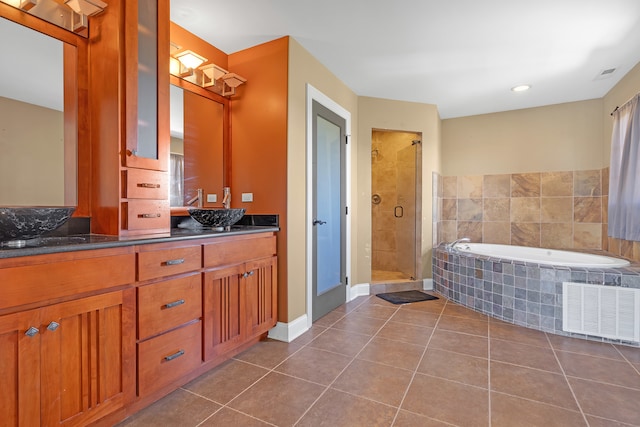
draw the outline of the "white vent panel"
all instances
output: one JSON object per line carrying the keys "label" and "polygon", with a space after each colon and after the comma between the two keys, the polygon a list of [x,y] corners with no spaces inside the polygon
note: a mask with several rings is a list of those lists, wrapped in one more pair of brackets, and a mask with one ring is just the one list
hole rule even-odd
{"label": "white vent panel", "polygon": [[563,331],[622,340],[640,342],[640,289],[635,289],[579,283],[563,282]]}

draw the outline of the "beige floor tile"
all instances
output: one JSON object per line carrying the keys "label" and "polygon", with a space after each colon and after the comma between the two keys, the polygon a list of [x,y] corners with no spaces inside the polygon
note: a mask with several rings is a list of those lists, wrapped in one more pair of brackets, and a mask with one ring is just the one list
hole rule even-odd
{"label": "beige floor tile", "polygon": [[305,412],[326,388],[319,385],[278,373],[272,372],[259,381],[246,391],[230,402],[227,406],[238,411],[279,426],[292,426]]}
{"label": "beige floor tile", "polygon": [[329,389],[311,408],[300,420],[296,425],[300,427],[346,427],[369,426],[373,427],[378,426],[390,426],[396,412],[396,408],[352,395]]}
{"label": "beige floor tile", "polygon": [[185,426],[195,426],[222,407],[215,403],[182,389],[178,389],[150,406],[138,412],[118,425],[121,427],[133,427],[166,426],[176,425]]}
{"label": "beige floor tile", "polygon": [[398,306],[390,305],[385,306],[376,304],[362,304],[352,312],[368,317],[380,319],[387,320],[393,316],[398,309]]}
{"label": "beige floor tile", "polygon": [[228,408],[222,408],[212,416],[198,426],[201,427],[210,427],[231,426],[254,427],[267,427],[272,425]]}
{"label": "beige floor tile", "polygon": [[456,353],[434,349],[428,349],[418,368],[418,372],[425,374],[484,388],[488,388],[488,361],[487,359]]}
{"label": "beige floor tile", "polygon": [[488,390],[420,374],[416,374],[402,405],[402,409],[455,425],[469,427],[489,425]]}
{"label": "beige floor tile", "polygon": [[357,358],[410,370],[415,370],[424,352],[424,346],[400,342],[380,337],[374,337],[372,341],[358,354]]}
{"label": "beige floor tile", "polygon": [[491,360],[504,362],[527,367],[558,373],[562,372],[555,356],[551,348],[547,347],[541,347],[522,344],[513,341],[509,341],[494,339],[490,339],[490,354]]}
{"label": "beige floor tile", "polygon": [[306,345],[321,334],[329,328],[324,326],[320,326],[313,324],[310,329],[305,332],[294,340],[293,343],[301,345]]}
{"label": "beige floor tile", "polygon": [[478,320],[469,318],[443,315],[438,322],[437,329],[440,329],[464,333],[486,337],[488,336],[488,322],[485,320]]}
{"label": "beige floor tile", "polygon": [[432,292],[424,292],[431,295],[437,296],[439,298],[436,300],[431,300],[418,302],[407,304],[400,306],[402,310],[403,309],[421,311],[435,314],[440,315],[445,307],[448,303],[442,296],[436,295]]}
{"label": "beige floor tile", "polygon": [[408,324],[389,321],[377,334],[376,336],[386,338],[392,340],[413,344],[425,346],[428,342],[432,334],[433,329],[429,327],[412,325]]}
{"label": "beige floor tile", "polygon": [[640,374],[626,361],[620,361],[574,353],[558,351],[556,353],[561,364],[567,376],[578,377],[584,379],[640,389]]}
{"label": "beige floor tile", "polygon": [[332,325],[343,317],[344,317],[345,313],[346,312],[338,311],[332,311],[327,314],[314,322],[314,325],[328,327]]}
{"label": "beige floor tile", "polygon": [[450,351],[469,355],[484,358],[488,358],[488,339],[483,337],[442,330],[436,330],[432,338],[429,343],[429,349],[437,349]]}
{"label": "beige floor tile", "polygon": [[640,347],[634,347],[618,345],[613,346],[631,363],[640,363]]}
{"label": "beige floor tile", "polygon": [[492,361],[490,365],[490,378],[491,390],[557,406],[566,409],[577,411],[578,408],[570,388],[564,376],[559,374]]}
{"label": "beige floor tile", "polygon": [[474,320],[483,321],[487,321],[487,316],[483,314],[474,311],[463,306],[452,303],[448,303],[444,309],[442,314],[448,316],[452,316],[465,318]]}
{"label": "beige floor tile", "polygon": [[331,387],[335,389],[397,407],[399,406],[413,375],[412,371],[405,370],[375,363],[363,360],[355,359],[336,380]]}
{"label": "beige floor tile", "polygon": [[332,383],[347,365],[351,362],[352,358],[347,356],[319,349],[306,347],[288,359],[276,368],[276,371],[324,385],[328,385]]}
{"label": "beige floor tile", "polygon": [[598,383],[581,379],[569,378],[569,382],[583,411],[585,414],[634,425],[640,425],[640,410],[638,410],[638,402],[640,402],[640,391],[623,387]]}
{"label": "beige floor tile", "polygon": [[494,392],[491,392],[491,423],[492,427],[524,427],[539,426],[550,427],[554,426],[563,427],[578,427],[587,425],[582,414],[578,411],[571,411],[542,403]]}
{"label": "beige floor tile", "polygon": [[269,372],[267,369],[243,362],[232,359],[197,378],[183,387],[184,388],[194,393],[212,400],[221,404],[225,404],[231,400],[258,380]]}
{"label": "beige floor tile", "polygon": [[590,415],[586,415],[590,427],[629,427],[631,424],[623,423],[619,422]]}
{"label": "beige floor tile", "polygon": [[364,335],[337,329],[331,328],[309,343],[308,346],[325,350],[341,354],[352,357],[356,355],[367,343],[371,338],[371,337]]}

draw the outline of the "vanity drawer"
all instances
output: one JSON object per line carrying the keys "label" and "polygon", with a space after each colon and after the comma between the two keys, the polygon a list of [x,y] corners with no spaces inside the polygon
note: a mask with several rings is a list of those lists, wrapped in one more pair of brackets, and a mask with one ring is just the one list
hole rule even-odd
{"label": "vanity drawer", "polygon": [[124,215],[125,224],[123,228],[129,230],[170,229],[170,208],[168,200],[130,200],[127,202],[123,203]]}
{"label": "vanity drawer", "polygon": [[199,319],[202,314],[201,283],[201,277],[199,273],[194,275],[138,287],[138,335],[141,340],[179,326],[193,320]]}
{"label": "vanity drawer", "polygon": [[276,237],[271,234],[256,237],[252,236],[238,237],[238,239],[215,242],[204,245],[204,267],[214,267],[235,264],[245,262],[252,259],[270,257],[276,254]]}
{"label": "vanity drawer", "polygon": [[169,193],[168,186],[168,173],[142,169],[128,169],[123,172],[124,176],[124,186],[125,192],[123,195],[124,198],[135,199],[166,199]]}
{"label": "vanity drawer", "polygon": [[202,359],[202,349],[201,322],[199,321],[138,344],[138,384],[140,396],[143,397],[152,392],[174,382],[200,366]]}
{"label": "vanity drawer", "polygon": [[201,265],[201,248],[200,245],[177,247],[172,247],[153,250],[154,246],[142,246],[138,255],[138,271],[137,273],[138,281],[143,281],[151,279],[184,273],[200,269]]}

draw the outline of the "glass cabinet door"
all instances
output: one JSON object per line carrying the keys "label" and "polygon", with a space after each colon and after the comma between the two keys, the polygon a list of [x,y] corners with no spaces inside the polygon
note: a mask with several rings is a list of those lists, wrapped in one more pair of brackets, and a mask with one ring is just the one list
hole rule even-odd
{"label": "glass cabinet door", "polygon": [[169,0],[140,0],[126,3],[128,19],[126,30],[127,55],[126,60],[127,73],[126,92],[126,143],[125,166],[164,171],[168,171],[168,161],[169,131],[168,127],[169,113],[169,69],[169,32],[166,24],[169,20]]}

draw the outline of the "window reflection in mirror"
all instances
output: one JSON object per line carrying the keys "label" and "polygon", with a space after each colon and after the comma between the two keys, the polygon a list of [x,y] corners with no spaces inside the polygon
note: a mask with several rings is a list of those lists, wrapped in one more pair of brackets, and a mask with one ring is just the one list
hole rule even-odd
{"label": "window reflection in mirror", "polygon": [[[170,93],[171,109],[171,140],[170,159],[171,191],[170,198],[172,207],[186,206],[188,201],[194,198],[198,193],[200,187],[203,191],[203,206],[208,207],[221,206],[224,177],[224,105],[212,99],[172,85]],[[199,202],[195,201],[192,205],[197,206]]]}
{"label": "window reflection in mirror", "polygon": [[[0,154],[0,205],[35,206],[53,206],[76,205],[76,135],[68,137],[65,144],[65,112],[64,63],[65,49],[76,49],[58,40],[0,17],[0,40],[5,41],[3,48],[4,63],[0,69]],[[73,159],[73,165],[69,165],[69,159]]]}

